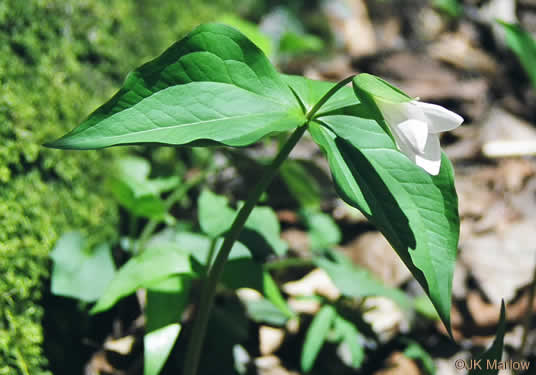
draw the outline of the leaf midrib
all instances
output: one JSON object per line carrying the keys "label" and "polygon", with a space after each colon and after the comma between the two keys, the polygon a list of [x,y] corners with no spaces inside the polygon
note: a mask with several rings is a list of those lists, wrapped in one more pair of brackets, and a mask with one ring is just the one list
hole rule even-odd
{"label": "leaf midrib", "polygon": [[[223,121],[235,120],[243,118],[265,116],[271,114],[282,114],[291,116],[295,115],[292,110],[295,108],[288,107],[286,111],[270,112],[248,114],[236,116],[232,116],[207,120],[202,120],[198,121],[162,127],[155,124],[155,128],[151,129],[129,132],[128,136],[133,135],[147,134],[151,132],[182,128],[183,127],[194,126]],[[131,107],[115,113],[101,121],[100,124],[110,121],[113,121],[116,117],[132,111],[139,111],[137,106],[145,101],[150,99],[155,95],[179,86],[184,86],[201,83],[214,83],[220,85],[225,85],[234,87],[237,89],[249,92],[249,93],[277,105],[282,105],[282,103],[276,101],[271,98],[263,96],[253,92],[231,84],[225,83],[205,81],[197,81],[186,84],[171,86],[165,89],[159,91],[143,99]],[[124,138],[125,134],[121,134],[117,135],[102,135],[101,137],[105,139]],[[85,130],[90,131],[96,127],[92,127]],[[154,121],[148,118],[149,121],[154,124]],[[159,112],[165,113],[163,110]]]}

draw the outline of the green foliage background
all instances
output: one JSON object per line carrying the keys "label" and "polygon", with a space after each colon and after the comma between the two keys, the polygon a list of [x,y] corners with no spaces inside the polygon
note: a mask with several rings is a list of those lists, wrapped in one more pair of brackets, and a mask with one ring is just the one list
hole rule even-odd
{"label": "green foliage background", "polygon": [[44,310],[38,305],[50,271],[48,255],[58,236],[70,229],[85,229],[97,241],[113,237],[118,217],[116,206],[102,186],[103,176],[111,159],[118,155],[119,149],[85,152],[62,151],[46,149],[41,146],[44,141],[55,139],[73,127],[114,92],[128,71],[156,55],[196,25],[219,17],[223,10],[232,9],[230,0],[177,1],[77,0],[1,0],[0,5],[0,334],[0,375],[47,373],[47,363],[43,356],[41,319]]}

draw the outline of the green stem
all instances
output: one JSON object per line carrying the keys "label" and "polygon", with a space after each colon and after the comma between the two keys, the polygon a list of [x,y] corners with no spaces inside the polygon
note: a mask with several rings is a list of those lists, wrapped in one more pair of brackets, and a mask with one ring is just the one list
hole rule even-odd
{"label": "green stem", "polygon": [[212,264],[216,248],[217,240],[217,238],[213,238],[211,241],[210,245],[209,252],[206,259],[206,272],[208,273],[210,271]]}
{"label": "green stem", "polygon": [[346,78],[339,82],[324,95],[313,107],[306,115],[306,117],[308,121],[312,119],[313,117],[324,104],[338,91],[347,84],[352,81],[352,79],[356,76],[354,75],[353,75]]}
{"label": "green stem", "polygon": [[199,364],[201,350],[205,335],[209,317],[212,307],[217,285],[222,274],[229,254],[235,242],[238,238],[251,212],[277,173],[279,168],[286,159],[306,130],[309,122],[323,105],[339,90],[354,78],[351,76],[341,81],[326,93],[305,116],[307,121],[296,129],[281,148],[272,163],[266,167],[265,172],[244,204],[240,209],[221,247],[218,252],[209,272],[208,278],[204,284],[198,308],[198,313],[194,322],[190,338],[190,344],[187,350],[184,371],[183,375],[196,375]]}
{"label": "green stem", "polygon": [[15,348],[15,351],[14,351],[17,362],[17,364],[19,368],[23,373],[25,375],[29,375],[29,371],[26,362],[20,352],[18,348]]}
{"label": "green stem", "polygon": [[134,239],[136,235],[138,223],[138,219],[134,214],[130,214],[129,221],[129,235],[131,239]]}
{"label": "green stem", "polygon": [[227,259],[232,247],[239,236],[243,228],[248,217],[258,201],[276,175],[280,166],[284,162],[307,128],[306,124],[297,128],[280,150],[276,157],[268,167],[253,191],[250,194],[244,205],[240,209],[210,269],[208,277],[203,288],[198,309],[198,314],[194,322],[190,340],[191,340],[186,356],[186,362],[184,370],[184,375],[196,375],[199,363],[201,350],[205,335],[209,316],[212,306],[217,284],[221,276]]}
{"label": "green stem", "polygon": [[264,268],[269,271],[274,270],[284,269],[290,267],[311,267],[315,265],[311,259],[295,258],[287,258],[285,259],[277,260],[264,264]]}
{"label": "green stem", "polygon": [[[194,187],[201,183],[215,168],[210,168],[198,174],[190,180],[183,184],[176,190],[165,200],[164,205],[166,212],[177,202],[183,199],[186,194]],[[157,219],[151,219],[145,226],[139,238],[138,245],[136,246],[137,252],[142,252],[147,244],[151,236],[154,232],[161,220]]]}

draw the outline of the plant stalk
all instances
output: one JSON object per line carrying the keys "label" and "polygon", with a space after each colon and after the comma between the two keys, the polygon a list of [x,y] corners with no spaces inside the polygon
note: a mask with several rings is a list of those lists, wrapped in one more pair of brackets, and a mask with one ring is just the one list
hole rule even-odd
{"label": "plant stalk", "polygon": [[338,91],[347,84],[352,81],[352,80],[355,76],[355,74],[344,79],[339,82],[326,93],[311,109],[306,115],[306,117],[308,121],[312,119],[313,117],[324,104]]}
{"label": "plant stalk", "polygon": [[198,313],[195,319],[190,338],[190,344],[187,350],[186,359],[183,375],[196,375],[199,365],[200,355],[206,332],[209,317],[212,307],[217,285],[223,272],[226,261],[233,246],[240,234],[248,217],[262,195],[278,172],[279,168],[289,155],[306,130],[309,122],[325,103],[339,90],[352,80],[354,76],[350,76],[340,82],[331,89],[305,114],[306,122],[295,130],[281,148],[271,164],[267,168],[255,188],[250,194],[244,205],[240,209],[221,247],[218,251],[215,259],[209,270],[208,278],[203,287],[198,308]]}
{"label": "plant stalk", "polygon": [[267,168],[254,190],[250,194],[244,205],[240,209],[221,247],[217,253],[216,257],[210,269],[208,277],[203,288],[198,309],[198,313],[195,319],[190,339],[191,341],[186,354],[186,362],[184,370],[184,375],[195,375],[198,369],[202,345],[205,337],[207,325],[217,285],[222,273],[229,254],[235,242],[238,238],[244,226],[247,219],[261,196],[265,191],[277,173],[279,168],[286,159],[307,128],[306,123],[295,130],[282,147],[273,161]]}
{"label": "plant stalk", "polygon": [[208,274],[210,271],[213,262],[216,249],[217,242],[217,238],[212,238],[211,241],[210,245],[209,252],[207,255],[206,262],[206,273]]}
{"label": "plant stalk", "polygon": [[291,267],[313,267],[314,263],[312,259],[296,258],[288,258],[286,259],[277,260],[264,264],[264,268],[269,271],[283,269]]}

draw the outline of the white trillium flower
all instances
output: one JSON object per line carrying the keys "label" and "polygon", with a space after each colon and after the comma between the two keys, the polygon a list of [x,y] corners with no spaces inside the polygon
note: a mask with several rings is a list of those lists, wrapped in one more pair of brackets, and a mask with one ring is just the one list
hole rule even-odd
{"label": "white trillium flower", "polygon": [[440,169],[441,157],[441,152],[439,140],[439,133],[457,128],[465,121],[461,116],[441,106],[414,100],[406,102],[395,102],[385,101],[375,97],[375,101],[383,117],[390,128],[398,148],[404,154],[417,165],[432,175],[437,175]]}

